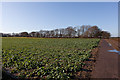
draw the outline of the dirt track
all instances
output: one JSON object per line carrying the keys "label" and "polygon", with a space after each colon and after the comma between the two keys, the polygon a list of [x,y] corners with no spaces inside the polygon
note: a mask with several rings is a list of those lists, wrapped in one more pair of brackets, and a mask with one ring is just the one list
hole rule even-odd
{"label": "dirt track", "polygon": [[98,57],[96,62],[95,67],[92,73],[92,78],[118,78],[118,55],[119,57],[118,53],[112,52],[108,52],[108,50],[112,50],[115,49],[111,46],[109,44],[106,40],[103,39],[102,41],[101,39],[100,48],[98,52]]}
{"label": "dirt track", "polygon": [[119,46],[120,46],[118,41],[116,40],[109,39],[105,39],[108,43],[112,44],[112,47],[117,50],[120,50]]}

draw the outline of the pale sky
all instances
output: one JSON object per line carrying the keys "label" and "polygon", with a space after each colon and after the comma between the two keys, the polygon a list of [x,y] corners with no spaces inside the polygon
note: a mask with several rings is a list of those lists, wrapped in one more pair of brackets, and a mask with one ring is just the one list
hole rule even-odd
{"label": "pale sky", "polygon": [[2,5],[2,29],[0,29],[0,32],[7,33],[20,32],[25,31],[29,32],[34,31],[38,31],[42,29],[48,29],[65,28],[69,26],[73,26],[74,27],[80,25],[80,26],[85,25],[90,25],[92,26],[97,25],[100,29],[105,30],[111,33],[113,37],[114,36],[118,36],[118,2],[3,2]]}

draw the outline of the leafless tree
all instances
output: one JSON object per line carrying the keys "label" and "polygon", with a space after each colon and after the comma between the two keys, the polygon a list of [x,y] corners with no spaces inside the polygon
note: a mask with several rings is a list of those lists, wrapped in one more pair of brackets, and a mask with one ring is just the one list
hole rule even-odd
{"label": "leafless tree", "polygon": [[32,32],[28,34],[28,32],[22,32],[18,34],[15,34],[15,33],[11,35],[9,34],[2,34],[2,36],[7,37],[7,36],[20,37],[30,37],[28,36],[33,37],[41,37],[45,38],[43,37],[50,38],[57,37],[55,38],[61,37],[59,38],[64,37],[64,38],[67,37],[71,38],[76,37],[83,37],[98,38],[109,38],[111,36],[109,32],[103,31],[96,26],[84,25],[83,25],[81,26],[74,27],[70,26],[66,28],[63,28],[51,30],[40,30],[39,32],[35,31]]}
{"label": "leafless tree", "polygon": [[36,33],[37,32],[32,32],[28,34],[32,37],[35,37]]}
{"label": "leafless tree", "polygon": [[102,31],[101,34],[102,34],[102,38],[106,38],[109,39],[111,35],[110,33],[106,31]]}
{"label": "leafless tree", "polygon": [[28,37],[28,32],[21,32],[20,35],[22,37]]}

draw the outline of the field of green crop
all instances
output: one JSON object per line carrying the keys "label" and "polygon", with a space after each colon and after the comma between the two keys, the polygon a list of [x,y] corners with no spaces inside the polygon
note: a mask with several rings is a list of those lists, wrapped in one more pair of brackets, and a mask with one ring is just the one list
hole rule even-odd
{"label": "field of green crop", "polygon": [[100,40],[101,39],[81,39],[75,38],[61,39],[53,38],[55,39],[45,38],[2,38],[2,49],[3,67],[4,69],[8,69],[10,72],[11,73],[19,77],[26,77],[24,78],[31,77],[36,77],[49,79],[53,78],[57,79],[64,78],[70,78],[74,77],[76,72],[80,71],[83,66],[85,66],[84,60],[85,61],[92,56],[90,53],[93,48],[97,47]]}

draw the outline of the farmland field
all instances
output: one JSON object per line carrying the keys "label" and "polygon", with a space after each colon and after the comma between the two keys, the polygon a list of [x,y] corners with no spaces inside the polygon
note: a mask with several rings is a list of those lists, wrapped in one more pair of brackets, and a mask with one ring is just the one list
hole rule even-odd
{"label": "farmland field", "polygon": [[92,58],[92,54],[89,54],[93,51],[91,50],[95,48],[98,46],[100,39],[90,39],[68,38],[61,39],[53,38],[55,39],[47,38],[16,38],[11,37],[7,38],[2,38],[2,48],[3,68],[7,70],[14,75],[18,77],[24,78],[28,78],[32,77],[37,78],[44,78],[49,79],[53,78],[57,79],[64,78],[71,78],[75,77],[75,73],[80,72],[81,69],[87,64],[83,63],[88,60],[91,56]]}

